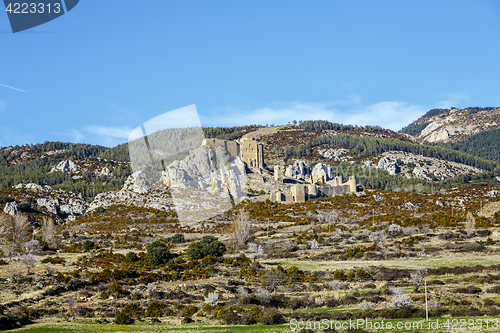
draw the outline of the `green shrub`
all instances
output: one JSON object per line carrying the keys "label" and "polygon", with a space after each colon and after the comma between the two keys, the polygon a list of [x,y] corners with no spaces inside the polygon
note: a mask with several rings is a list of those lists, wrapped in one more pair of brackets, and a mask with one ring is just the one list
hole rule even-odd
{"label": "green shrub", "polygon": [[132,324],[133,321],[128,313],[124,311],[118,311],[120,310],[116,311],[115,322],[117,324],[121,325],[125,325]]}
{"label": "green shrub", "polygon": [[83,247],[86,252],[87,252],[94,248],[95,244],[93,241],[89,240],[85,240],[83,244]]}
{"label": "green shrub", "polygon": [[59,264],[63,265],[65,262],[66,261],[62,258],[58,256],[54,256],[56,257],[47,257],[42,260],[41,263],[46,264],[48,263],[53,264]]}
{"label": "green shrub", "polygon": [[31,210],[31,204],[27,202],[23,202],[19,204],[20,210],[24,212],[30,212]]}
{"label": "green shrub", "polygon": [[172,242],[175,243],[185,243],[186,241],[185,236],[182,234],[175,234],[171,239]]}
{"label": "green shrub", "polygon": [[226,246],[215,237],[213,236],[204,236],[200,241],[196,242],[190,244],[187,251],[187,255],[193,259],[201,259],[209,255],[216,257],[222,257],[226,250]]}
{"label": "green shrub", "polygon": [[136,253],[131,251],[126,254],[126,260],[128,263],[132,263],[138,261],[140,259]]}
{"label": "green shrub", "polygon": [[15,199],[11,197],[0,197],[0,204],[7,203],[15,201]]}
{"label": "green shrub", "polygon": [[169,261],[170,251],[168,247],[164,243],[159,241],[156,241],[151,244],[147,246],[146,263],[149,265],[154,266],[158,265],[165,264]]}
{"label": "green shrub", "polygon": [[101,207],[97,207],[94,212],[98,214],[100,214],[104,212],[105,210],[104,208],[100,206]]}
{"label": "green shrub", "polygon": [[161,317],[164,313],[167,307],[165,303],[161,302],[153,302],[149,304],[146,309],[146,316],[151,317]]}

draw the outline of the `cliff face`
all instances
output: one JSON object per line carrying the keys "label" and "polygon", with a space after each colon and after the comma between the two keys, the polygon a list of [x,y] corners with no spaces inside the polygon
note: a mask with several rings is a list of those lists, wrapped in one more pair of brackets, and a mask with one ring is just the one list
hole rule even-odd
{"label": "cliff face", "polygon": [[466,109],[453,109],[449,110],[445,109],[437,110],[439,109],[432,110],[422,117],[403,129],[401,132],[413,135],[418,141],[427,143],[440,142],[444,143],[461,141],[475,134],[486,131],[500,128],[500,108],[470,108]]}

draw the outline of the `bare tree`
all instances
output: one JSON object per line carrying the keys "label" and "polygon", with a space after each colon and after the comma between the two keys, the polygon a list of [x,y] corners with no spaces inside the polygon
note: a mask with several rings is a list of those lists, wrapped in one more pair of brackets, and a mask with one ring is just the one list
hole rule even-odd
{"label": "bare tree", "polygon": [[390,287],[389,289],[391,292],[393,296],[392,297],[392,301],[388,303],[389,306],[398,309],[411,306],[413,302],[411,299],[409,295],[405,294],[401,288]]}
{"label": "bare tree", "polygon": [[411,273],[410,276],[412,280],[413,284],[415,288],[415,291],[418,291],[419,287],[423,285],[425,277],[426,277],[428,270],[425,268],[417,268],[416,272],[415,273]]}
{"label": "bare tree", "polygon": [[286,283],[286,275],[282,272],[276,269],[272,269],[265,272],[262,283],[266,289],[276,292],[277,287]]}
{"label": "bare tree", "polygon": [[472,213],[468,211],[465,224],[465,229],[469,237],[473,235],[475,231],[476,221]]}
{"label": "bare tree", "polygon": [[387,238],[384,232],[382,231],[378,232],[374,231],[370,233],[369,237],[370,241],[371,241],[376,245],[380,243],[385,243],[387,240]]}
{"label": "bare tree", "polygon": [[42,233],[43,240],[45,240],[51,249],[52,248],[57,248],[58,244],[57,233],[58,233],[58,229],[55,224],[53,220],[48,218],[44,218],[42,221],[41,225]]}
{"label": "bare tree", "polygon": [[248,251],[250,252],[249,257],[254,261],[259,258],[261,258],[264,254],[264,250],[262,245],[257,244],[253,243],[249,243],[248,246]]}
{"label": "bare tree", "polygon": [[249,213],[243,210],[240,210],[238,215],[236,219],[233,223],[232,230],[233,236],[236,242],[239,247],[243,247],[249,240],[251,236],[251,227],[249,219]]}
{"label": "bare tree", "polygon": [[20,261],[21,263],[27,267],[27,274],[29,274],[31,269],[34,269],[36,264],[35,255],[29,253],[21,256]]}
{"label": "bare tree", "polygon": [[31,240],[25,244],[25,248],[28,254],[38,255],[42,250],[42,248],[38,240]]}
{"label": "bare tree", "polygon": [[31,229],[27,217],[23,215],[17,215],[14,217],[4,214],[0,216],[0,224],[1,228],[2,244],[4,249],[4,253],[11,259],[17,251],[21,250],[21,245],[29,239]]}

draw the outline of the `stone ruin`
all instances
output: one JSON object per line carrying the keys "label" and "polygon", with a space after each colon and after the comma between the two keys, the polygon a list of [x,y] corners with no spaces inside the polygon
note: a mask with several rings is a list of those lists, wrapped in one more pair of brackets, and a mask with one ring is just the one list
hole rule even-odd
{"label": "stone ruin", "polygon": [[335,175],[331,167],[322,163],[318,163],[310,170],[305,161],[299,160],[286,168],[282,165],[276,165],[274,168],[274,181],[279,184],[286,184],[292,182],[296,183],[286,187],[280,186],[281,188],[272,192],[270,196],[271,201],[280,202],[301,202],[318,197],[331,196],[348,193],[355,193],[357,188],[356,180],[354,176],[350,176],[347,182],[343,183],[342,177]]}

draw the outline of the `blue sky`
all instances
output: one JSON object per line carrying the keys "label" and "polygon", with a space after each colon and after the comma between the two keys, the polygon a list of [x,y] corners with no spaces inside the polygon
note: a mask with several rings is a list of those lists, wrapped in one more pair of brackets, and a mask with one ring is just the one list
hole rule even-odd
{"label": "blue sky", "polygon": [[68,14],[36,28],[15,34],[11,32],[6,13],[0,13],[0,146],[51,141],[83,142],[110,146],[125,142],[131,130],[150,119],[170,110],[196,103],[203,126],[223,126],[255,123],[284,124],[292,120],[321,119],[345,123],[378,125],[397,130],[434,107],[500,106],[500,64],[500,1],[485,1],[236,1],[84,0]]}

